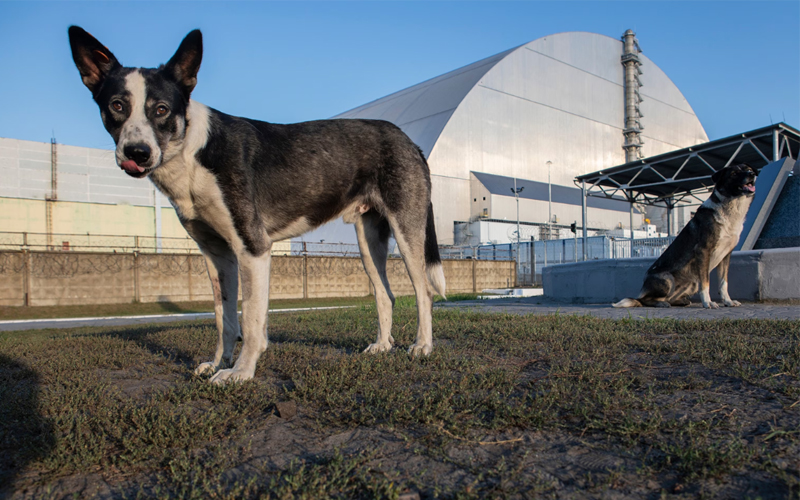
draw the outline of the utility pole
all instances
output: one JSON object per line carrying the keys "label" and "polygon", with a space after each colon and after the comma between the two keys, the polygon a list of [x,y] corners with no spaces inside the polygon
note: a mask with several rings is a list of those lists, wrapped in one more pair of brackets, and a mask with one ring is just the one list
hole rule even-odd
{"label": "utility pole", "polygon": [[547,266],[547,252],[548,242],[551,237],[552,207],[552,191],[551,174],[551,170],[552,162],[548,160],[546,163],[548,170],[548,210],[547,233],[547,240],[544,244],[544,266]]}
{"label": "utility pole", "polygon": [[551,168],[552,162],[547,160],[548,174],[548,239],[550,239],[550,225],[552,221],[552,195],[551,172]]}
{"label": "utility pole", "polygon": [[521,235],[520,230],[519,200],[519,193],[524,190],[524,186],[517,188],[516,178],[514,178],[514,186],[511,190],[514,194],[516,200],[517,222],[517,229],[516,234],[517,238],[516,264],[517,268],[517,273],[519,273],[520,265],[520,239]]}

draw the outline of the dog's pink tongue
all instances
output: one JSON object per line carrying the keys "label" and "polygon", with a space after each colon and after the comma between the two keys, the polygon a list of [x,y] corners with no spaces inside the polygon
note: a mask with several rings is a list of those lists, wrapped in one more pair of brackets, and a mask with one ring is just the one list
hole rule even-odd
{"label": "dog's pink tongue", "polygon": [[128,160],[121,163],[121,167],[128,172],[135,173],[140,173],[144,171],[143,167],[138,166],[136,162],[132,160]]}
{"label": "dog's pink tongue", "polygon": [[755,192],[755,186],[753,185],[745,185],[744,188],[747,191],[751,192]]}

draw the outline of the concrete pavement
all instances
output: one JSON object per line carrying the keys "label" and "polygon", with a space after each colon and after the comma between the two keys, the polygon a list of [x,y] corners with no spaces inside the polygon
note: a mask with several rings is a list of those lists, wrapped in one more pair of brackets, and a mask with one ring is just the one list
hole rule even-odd
{"label": "concrete pavement", "polygon": [[662,318],[685,319],[781,319],[800,320],[800,302],[796,301],[784,303],[744,303],[739,307],[729,308],[720,306],[720,309],[704,309],[698,302],[686,307],[663,308],[636,308],[618,309],[611,307],[611,303],[597,304],[575,304],[558,302],[540,296],[538,297],[507,298],[451,302],[438,302],[435,307],[442,309],[453,309],[492,313],[533,314],[589,315],[601,318],[616,319],[647,319]]}
{"label": "concrete pavement", "polygon": [[[70,318],[0,321],[0,331],[12,331],[56,328],[57,329],[96,326],[116,326],[139,325],[180,321],[189,321],[203,319],[210,319],[214,317],[213,311],[206,313],[196,313],[130,316]],[[358,306],[332,306],[330,307],[278,309],[270,310],[270,314],[290,312],[313,311],[335,309],[352,308]]]}

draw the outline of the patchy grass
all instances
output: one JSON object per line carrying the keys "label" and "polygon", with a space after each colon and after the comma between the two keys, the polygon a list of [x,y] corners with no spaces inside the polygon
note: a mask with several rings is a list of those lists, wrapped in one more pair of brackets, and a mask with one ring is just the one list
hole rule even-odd
{"label": "patchy grass", "polygon": [[[392,333],[399,348],[374,357],[360,353],[378,330],[374,306],[343,310],[277,315],[270,317],[270,345],[252,382],[218,388],[191,374],[194,366],[212,355],[216,336],[211,321],[137,327],[78,329],[0,334],[0,492],[19,498],[68,495],[137,498],[395,498],[412,491],[424,498],[565,498],[613,495],[632,498],[652,496],[798,498],[800,485],[800,321],[745,321],[603,320],[586,317],[493,315],[437,310],[434,315],[435,350],[429,357],[413,359],[404,352],[415,337],[416,315],[412,298],[399,299]],[[280,418],[276,403],[296,403],[298,416]]]}

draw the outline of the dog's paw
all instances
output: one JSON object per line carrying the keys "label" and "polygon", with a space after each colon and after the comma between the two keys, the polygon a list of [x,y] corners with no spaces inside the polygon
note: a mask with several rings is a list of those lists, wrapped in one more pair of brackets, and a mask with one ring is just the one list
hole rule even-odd
{"label": "dog's paw", "polygon": [[253,375],[252,373],[248,374],[242,371],[234,369],[225,369],[219,371],[209,380],[212,384],[219,385],[223,385],[231,383],[242,382],[252,379]]}
{"label": "dog's paw", "polygon": [[368,346],[364,351],[364,353],[376,354],[379,353],[386,352],[392,349],[392,343],[381,344],[383,343],[373,343]]}
{"label": "dog's paw", "polygon": [[712,302],[704,303],[702,304],[704,308],[709,309],[717,309],[720,307],[719,306],[716,302],[710,301]]}
{"label": "dog's paw", "polygon": [[655,307],[660,308],[668,308],[672,307],[670,303],[665,300],[661,301],[659,301],[655,303]]}
{"label": "dog's paw", "polygon": [[425,356],[429,355],[432,351],[432,344],[424,344],[420,345],[416,343],[410,346],[408,353],[415,357],[421,355],[425,355]]}
{"label": "dog's paw", "polygon": [[741,302],[734,300],[729,300],[731,301],[724,302],[724,306],[729,307],[737,307],[741,306]]}
{"label": "dog's paw", "polygon": [[216,372],[218,368],[214,362],[203,362],[195,369],[194,374],[199,375],[210,374]]}

